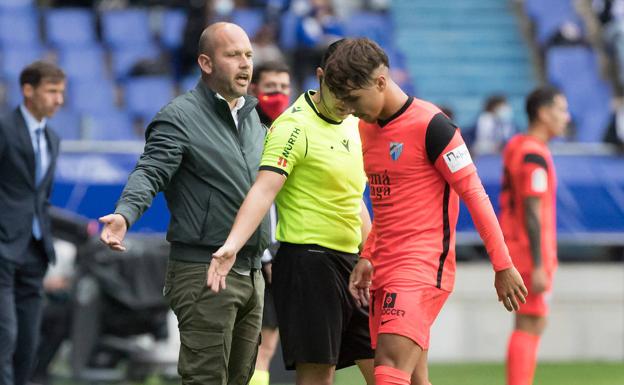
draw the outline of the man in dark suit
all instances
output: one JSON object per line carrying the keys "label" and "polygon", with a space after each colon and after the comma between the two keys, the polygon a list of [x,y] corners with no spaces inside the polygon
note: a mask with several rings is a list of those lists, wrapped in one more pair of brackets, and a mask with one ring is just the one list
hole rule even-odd
{"label": "man in dark suit", "polygon": [[37,344],[42,305],[42,282],[48,263],[54,262],[55,256],[53,248],[48,207],[56,160],[59,150],[59,137],[45,125],[62,104],[65,85],[65,74],[57,66],[43,61],[38,61],[26,66],[19,77],[23,96],[23,103],[13,111],[0,118],[0,385],[24,385],[28,378]]}

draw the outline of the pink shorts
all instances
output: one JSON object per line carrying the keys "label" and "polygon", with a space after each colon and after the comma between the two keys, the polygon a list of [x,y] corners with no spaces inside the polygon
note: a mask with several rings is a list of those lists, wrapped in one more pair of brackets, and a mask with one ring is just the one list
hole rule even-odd
{"label": "pink shorts", "polygon": [[523,281],[529,292],[525,304],[520,303],[520,307],[518,311],[518,314],[530,315],[544,317],[548,315],[549,311],[552,292],[553,274],[549,274],[549,278],[546,289],[543,293],[536,294],[532,292],[532,286],[531,273],[521,273]]}
{"label": "pink shorts", "polygon": [[370,311],[369,322],[372,346],[374,350],[377,345],[377,338],[379,334],[397,334],[411,339],[425,350],[429,348],[430,332],[431,327],[447,299],[450,293],[426,284],[417,283],[408,288],[393,286],[387,286],[371,291]]}

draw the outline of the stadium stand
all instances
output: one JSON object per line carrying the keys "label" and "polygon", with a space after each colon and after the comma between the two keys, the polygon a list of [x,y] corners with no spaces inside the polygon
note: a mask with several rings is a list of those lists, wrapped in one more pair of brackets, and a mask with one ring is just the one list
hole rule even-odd
{"label": "stadium stand", "polygon": [[112,10],[104,12],[101,16],[102,26],[102,35],[104,43],[113,48],[118,48],[132,46],[140,46],[149,45],[153,40],[150,27],[148,9],[125,9],[123,10]]}
{"label": "stadium stand", "polygon": [[57,52],[59,64],[69,76],[71,82],[75,81],[106,79],[108,78],[108,71],[106,67],[106,58],[105,53],[101,46],[96,44],[85,46],[64,46],[57,49]]}
{"label": "stadium stand", "polygon": [[[558,226],[560,243],[570,249],[561,254],[562,260],[597,260],[609,258],[593,252],[601,247],[616,250],[620,261],[624,240],[624,158],[599,145],[611,115],[610,104],[615,92],[610,80],[602,76],[596,48],[589,44],[553,45],[553,39],[564,23],[575,23],[584,35],[588,28],[570,0],[532,0],[514,1],[492,0],[392,0],[386,13],[363,8],[346,15],[341,24],[346,36],[365,36],[377,41],[388,53],[394,75],[410,94],[451,107],[460,126],[468,135],[487,95],[504,92],[513,108],[516,126],[525,127],[524,96],[543,79],[556,85],[567,95],[574,121],[574,135],[556,146],[555,155],[559,181]],[[49,121],[63,140],[51,203],[93,219],[112,209],[142,149],[145,124],[176,94],[195,88],[199,73],[180,73],[179,62],[191,8],[174,8],[169,5],[185,1],[162,1],[160,7],[131,7],[126,9],[38,7],[36,0],[0,0],[0,99],[0,110],[13,109],[21,100],[17,76],[25,65],[40,58],[56,60],[69,76],[65,107]],[[278,45],[288,58],[298,49],[297,29],[303,14],[295,5],[306,1],[268,0],[248,0],[250,6],[219,17],[241,24],[252,38],[265,22],[278,20]],[[130,229],[137,234],[165,233],[170,214],[160,193],[147,213]],[[494,154],[475,158],[481,179],[496,209],[500,190],[501,156]],[[458,243],[468,249],[481,244],[466,208],[461,209],[458,225]],[[87,378],[86,352],[91,347],[84,344],[74,352],[71,369]],[[523,17],[512,4],[517,4],[534,32],[528,39],[522,35]],[[306,88],[316,88],[318,81],[312,72],[299,81]],[[455,355],[460,338],[453,338],[448,347]],[[128,2],[132,4],[156,4],[158,0]],[[465,320],[452,312],[452,324]],[[471,316],[480,317],[484,314],[471,308]],[[91,320],[85,317],[80,325],[90,324]],[[531,61],[531,53],[543,60]],[[579,339],[569,338],[570,345]]]}
{"label": "stadium stand", "polygon": [[88,48],[96,44],[95,19],[94,14],[87,9],[81,8],[62,8],[60,9],[51,9],[45,13],[45,33],[48,43],[56,47],[71,47]]}
{"label": "stadium stand", "polygon": [[134,128],[133,120],[126,111],[116,111],[111,111],[94,113],[86,118],[87,133],[85,135],[92,140],[104,140],[108,141],[121,140],[142,140],[143,138]]}
{"label": "stadium stand", "polygon": [[163,13],[161,27],[158,33],[160,37],[160,40],[164,47],[172,51],[177,49],[182,45],[184,28],[185,27],[187,15],[185,11],[180,9],[166,9]]}
{"label": "stadium stand", "polygon": [[596,55],[591,48],[580,46],[563,47],[553,47],[548,50],[546,56],[547,76],[550,82],[562,89],[568,99],[571,113],[577,129],[575,136],[576,141],[591,142],[600,142],[604,134],[604,129],[607,125],[611,115],[610,102],[612,98],[611,86],[599,76],[599,68]]}
{"label": "stadium stand", "polygon": [[62,140],[78,140],[82,138],[81,127],[81,120],[80,115],[67,108],[63,108],[58,111],[50,121],[50,125],[56,128],[56,132],[58,133]]}
{"label": "stadium stand", "polygon": [[449,105],[455,112],[457,123],[467,131],[471,130],[484,99],[491,94],[503,92],[507,95],[515,113],[516,124],[520,126],[524,124],[522,109],[524,95],[536,84],[536,76],[529,60],[529,52],[518,27],[518,22],[509,3],[496,0],[452,0],[441,2],[433,2],[424,0],[406,1],[393,1],[392,14],[396,28],[396,44],[405,54],[409,71],[414,78],[417,95],[438,104]]}
{"label": "stadium stand", "polygon": [[567,22],[572,22],[578,25],[583,24],[581,19],[575,10],[573,2],[566,0],[551,0],[547,1],[537,0],[524,0],[525,11],[534,23],[536,39],[541,46],[545,46],[557,31],[561,25]]}
{"label": "stadium stand", "polygon": [[[440,2],[421,0],[395,0],[386,14],[365,9],[357,10],[344,19],[342,27],[348,36],[367,36],[379,42],[388,52],[393,70],[402,71],[403,87],[416,96],[449,106],[454,110],[457,121],[468,134],[486,96],[503,90],[514,110],[517,127],[524,127],[523,97],[537,83],[540,70],[530,60],[531,44],[544,56],[544,77],[563,89],[569,100],[576,127],[574,141],[599,142],[610,117],[609,102],[613,94],[610,83],[602,78],[594,49],[588,45],[551,46],[546,43],[564,22],[572,21],[585,27],[569,0],[526,0],[522,8],[535,30],[533,42],[523,40],[519,19],[510,3],[497,0],[451,0]],[[51,121],[65,140],[142,141],[140,121],[146,122],[178,92],[184,92],[195,87],[198,74],[176,74],[176,52],[183,44],[188,10],[183,8],[131,8],[100,11],[88,8],[38,8],[33,0],[5,0],[0,3],[0,82],[5,88],[4,109],[13,108],[20,100],[17,77],[22,67],[37,58],[55,57],[69,76],[65,108]],[[591,156],[580,151],[574,156],[557,157],[561,169],[584,170],[573,173],[561,171],[562,190],[561,205],[567,209],[560,214],[561,232],[569,235],[601,232],[608,240],[616,233],[623,233],[621,180],[606,177],[616,171],[622,159],[607,155]],[[136,158],[132,151],[120,165],[107,155],[93,158],[87,153],[67,154],[69,161],[61,162],[53,202],[92,217],[99,214],[92,205],[114,200]],[[302,14],[301,10],[281,6],[270,10],[281,9],[278,44],[286,54],[292,53],[297,46],[296,31]],[[241,24],[252,37],[266,20],[266,8],[249,7],[221,16]],[[74,169],[77,161],[85,169],[103,167],[100,179],[86,181],[91,187],[78,203],[68,199],[74,186],[85,176]],[[478,160],[488,191],[495,202],[498,186],[499,159],[487,157]],[[154,217],[149,215],[133,231],[164,231],[166,209],[156,205]],[[464,210],[458,227],[468,234],[473,230]],[[315,88],[317,81],[312,73],[301,80],[305,88]],[[590,207],[580,198],[588,196],[596,203]],[[68,26],[82,33],[70,33]],[[80,148],[68,143],[67,148]]]}
{"label": "stadium stand", "polygon": [[65,105],[75,111],[80,111],[85,114],[96,113],[107,113],[115,110],[115,91],[112,84],[108,80],[95,78],[92,80],[78,80],[71,82],[68,86],[66,96],[67,100]]}
{"label": "stadium stand", "polygon": [[4,48],[7,47],[19,47],[23,48],[30,47],[35,47],[39,45],[40,41],[37,28],[33,28],[33,26],[38,26],[37,11],[24,9],[16,11],[0,12],[0,46]]}
{"label": "stadium stand", "polygon": [[264,22],[264,17],[263,13],[261,9],[235,9],[230,16],[230,20],[234,23],[240,25],[247,33],[252,40]]}

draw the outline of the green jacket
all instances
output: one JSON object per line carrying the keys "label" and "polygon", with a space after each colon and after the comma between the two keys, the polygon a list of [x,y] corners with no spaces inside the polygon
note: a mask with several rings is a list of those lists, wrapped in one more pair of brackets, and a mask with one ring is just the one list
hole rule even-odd
{"label": "green jacket", "polygon": [[[145,149],[132,172],[114,212],[124,216],[130,226],[143,214],[159,191],[163,191],[171,214],[167,235],[167,239],[171,244],[170,258],[183,261],[208,263],[213,252],[225,242],[239,208],[255,179],[262,154],[265,131],[254,108],[257,103],[255,98],[246,96],[244,105],[238,112],[239,124],[237,130],[228,105],[200,80],[196,88],[176,98],[161,110],[147,127]],[[234,266],[243,269],[260,267],[260,256],[269,243],[269,220],[267,215],[258,229],[239,253]]]}

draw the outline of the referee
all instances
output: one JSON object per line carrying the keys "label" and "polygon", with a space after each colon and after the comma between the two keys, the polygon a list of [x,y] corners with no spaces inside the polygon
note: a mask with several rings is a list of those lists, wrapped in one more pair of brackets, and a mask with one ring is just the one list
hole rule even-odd
{"label": "referee", "polygon": [[[370,219],[362,198],[365,182],[361,147],[356,118],[349,116],[350,111],[329,92],[323,81],[323,61],[317,72],[320,84],[320,91],[307,91],[274,122],[268,134],[257,180],[245,199],[224,246],[215,253],[208,272],[208,282],[216,292],[225,287],[224,276],[232,265],[236,253],[256,228],[275,198],[279,216],[276,237],[281,243],[273,264],[273,288],[285,365],[288,370],[297,369],[297,385],[332,385],[335,370],[357,364],[369,385],[373,384],[373,367],[367,309],[357,304],[348,291],[350,273],[358,259],[358,250],[370,229]],[[324,59],[336,48],[339,42],[329,47]]]}

